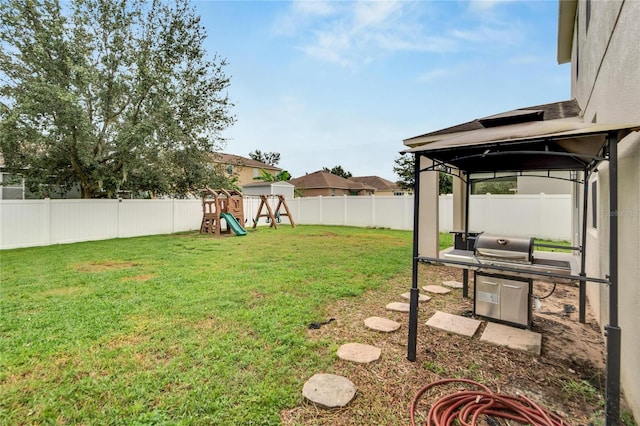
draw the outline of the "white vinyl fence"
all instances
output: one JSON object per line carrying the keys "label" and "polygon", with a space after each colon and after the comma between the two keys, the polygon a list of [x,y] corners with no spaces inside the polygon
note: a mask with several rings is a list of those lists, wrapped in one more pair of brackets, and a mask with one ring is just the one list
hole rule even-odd
{"label": "white vinyl fence", "polygon": [[[166,234],[199,229],[202,213],[200,200],[44,200],[0,200],[0,249],[6,249],[158,234]],[[470,230],[517,236],[532,236],[557,240],[569,240],[571,236],[571,195],[472,195],[470,202]],[[309,197],[286,200],[295,224],[316,224],[387,228],[411,231],[413,223],[413,196],[385,196],[343,197]],[[439,227],[442,232],[452,231],[452,195],[442,195],[439,200]],[[255,198],[245,198],[246,227],[251,228],[260,201]],[[288,226],[288,218],[282,217],[282,226]],[[259,226],[268,225],[262,217]]]}

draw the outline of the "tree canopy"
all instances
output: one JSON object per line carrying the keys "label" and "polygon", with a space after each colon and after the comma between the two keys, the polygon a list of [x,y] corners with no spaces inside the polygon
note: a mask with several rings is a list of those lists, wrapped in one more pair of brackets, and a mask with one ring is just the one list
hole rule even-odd
{"label": "tree canopy", "polygon": [[83,198],[116,196],[119,191],[146,192],[155,195],[167,194],[182,195],[192,192],[221,177],[212,165],[211,154],[225,144],[221,132],[236,120],[229,112],[232,105],[226,93],[230,80],[223,72],[227,62],[215,55],[210,59],[203,47],[206,34],[189,1],[73,0],[60,4],[59,0],[5,0],[0,12],[0,147],[9,171],[23,174],[31,191],[41,192],[50,185],[67,187],[80,184]]}
{"label": "tree canopy", "polygon": [[[394,161],[394,165],[393,170],[400,179],[396,183],[403,189],[413,190],[415,185],[414,169],[415,165],[414,157],[410,155],[399,155]],[[451,194],[453,189],[452,180],[452,176],[440,170],[439,177],[439,194]]]}
{"label": "tree canopy", "polygon": [[337,165],[330,169],[326,167],[323,167],[323,171],[348,179],[352,177],[352,173],[345,170],[339,165]]}
{"label": "tree canopy", "polygon": [[249,157],[254,160],[262,162],[271,166],[277,166],[280,161],[280,153],[276,152],[264,152],[264,153],[259,150],[255,150],[249,153]]}

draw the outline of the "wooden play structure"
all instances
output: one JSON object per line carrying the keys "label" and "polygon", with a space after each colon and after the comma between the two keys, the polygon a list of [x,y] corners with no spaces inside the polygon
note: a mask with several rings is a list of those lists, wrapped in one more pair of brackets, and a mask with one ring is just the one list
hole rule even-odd
{"label": "wooden play structure", "polygon": [[[203,216],[201,224],[200,233],[220,235],[230,233],[232,230],[236,235],[241,236],[246,235],[246,230],[241,225],[245,223],[243,194],[236,190],[212,189],[207,187],[203,192],[202,201]],[[221,225],[223,219],[226,223],[224,230]]]}
{"label": "wooden play structure", "polygon": [[[286,203],[284,195],[274,195],[270,197],[277,197],[278,202],[274,210],[269,203],[268,195],[259,195],[260,201],[256,216],[253,222],[253,228],[256,228],[260,217],[266,217],[268,222],[270,223],[270,227],[277,229],[277,223],[281,223],[281,216],[287,216],[292,227],[296,227],[294,221]],[[280,212],[282,207],[285,212]],[[264,208],[266,213],[262,213]]]}

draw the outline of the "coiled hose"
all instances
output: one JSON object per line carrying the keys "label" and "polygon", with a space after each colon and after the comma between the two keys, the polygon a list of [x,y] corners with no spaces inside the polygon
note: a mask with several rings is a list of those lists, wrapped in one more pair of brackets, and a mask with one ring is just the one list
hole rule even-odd
{"label": "coiled hose", "polygon": [[487,387],[474,381],[466,379],[443,379],[429,384],[420,389],[414,397],[410,409],[411,426],[415,426],[415,415],[417,403],[421,396],[430,389],[437,386],[452,383],[463,383],[475,386],[482,390],[463,390],[445,396],[436,401],[429,410],[427,417],[427,426],[451,426],[456,419],[463,426],[474,426],[481,415],[499,418],[507,419],[534,426],[568,426],[569,424],[555,414],[548,411],[527,398],[519,396],[511,396],[494,393]]}

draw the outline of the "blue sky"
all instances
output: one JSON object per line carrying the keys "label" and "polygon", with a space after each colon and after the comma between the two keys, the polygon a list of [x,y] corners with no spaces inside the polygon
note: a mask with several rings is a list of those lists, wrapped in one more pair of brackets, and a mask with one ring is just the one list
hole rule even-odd
{"label": "blue sky", "polygon": [[229,139],[225,152],[246,156],[255,149],[282,154],[279,165],[296,177],[338,164],[356,176],[376,175],[395,181],[393,162],[403,148],[403,139],[515,108],[570,99],[570,66],[556,64],[558,1],[527,1],[490,0],[466,1],[208,1],[193,2],[208,33],[206,49],[228,60],[226,72],[231,78],[229,93],[237,123],[223,134]]}

